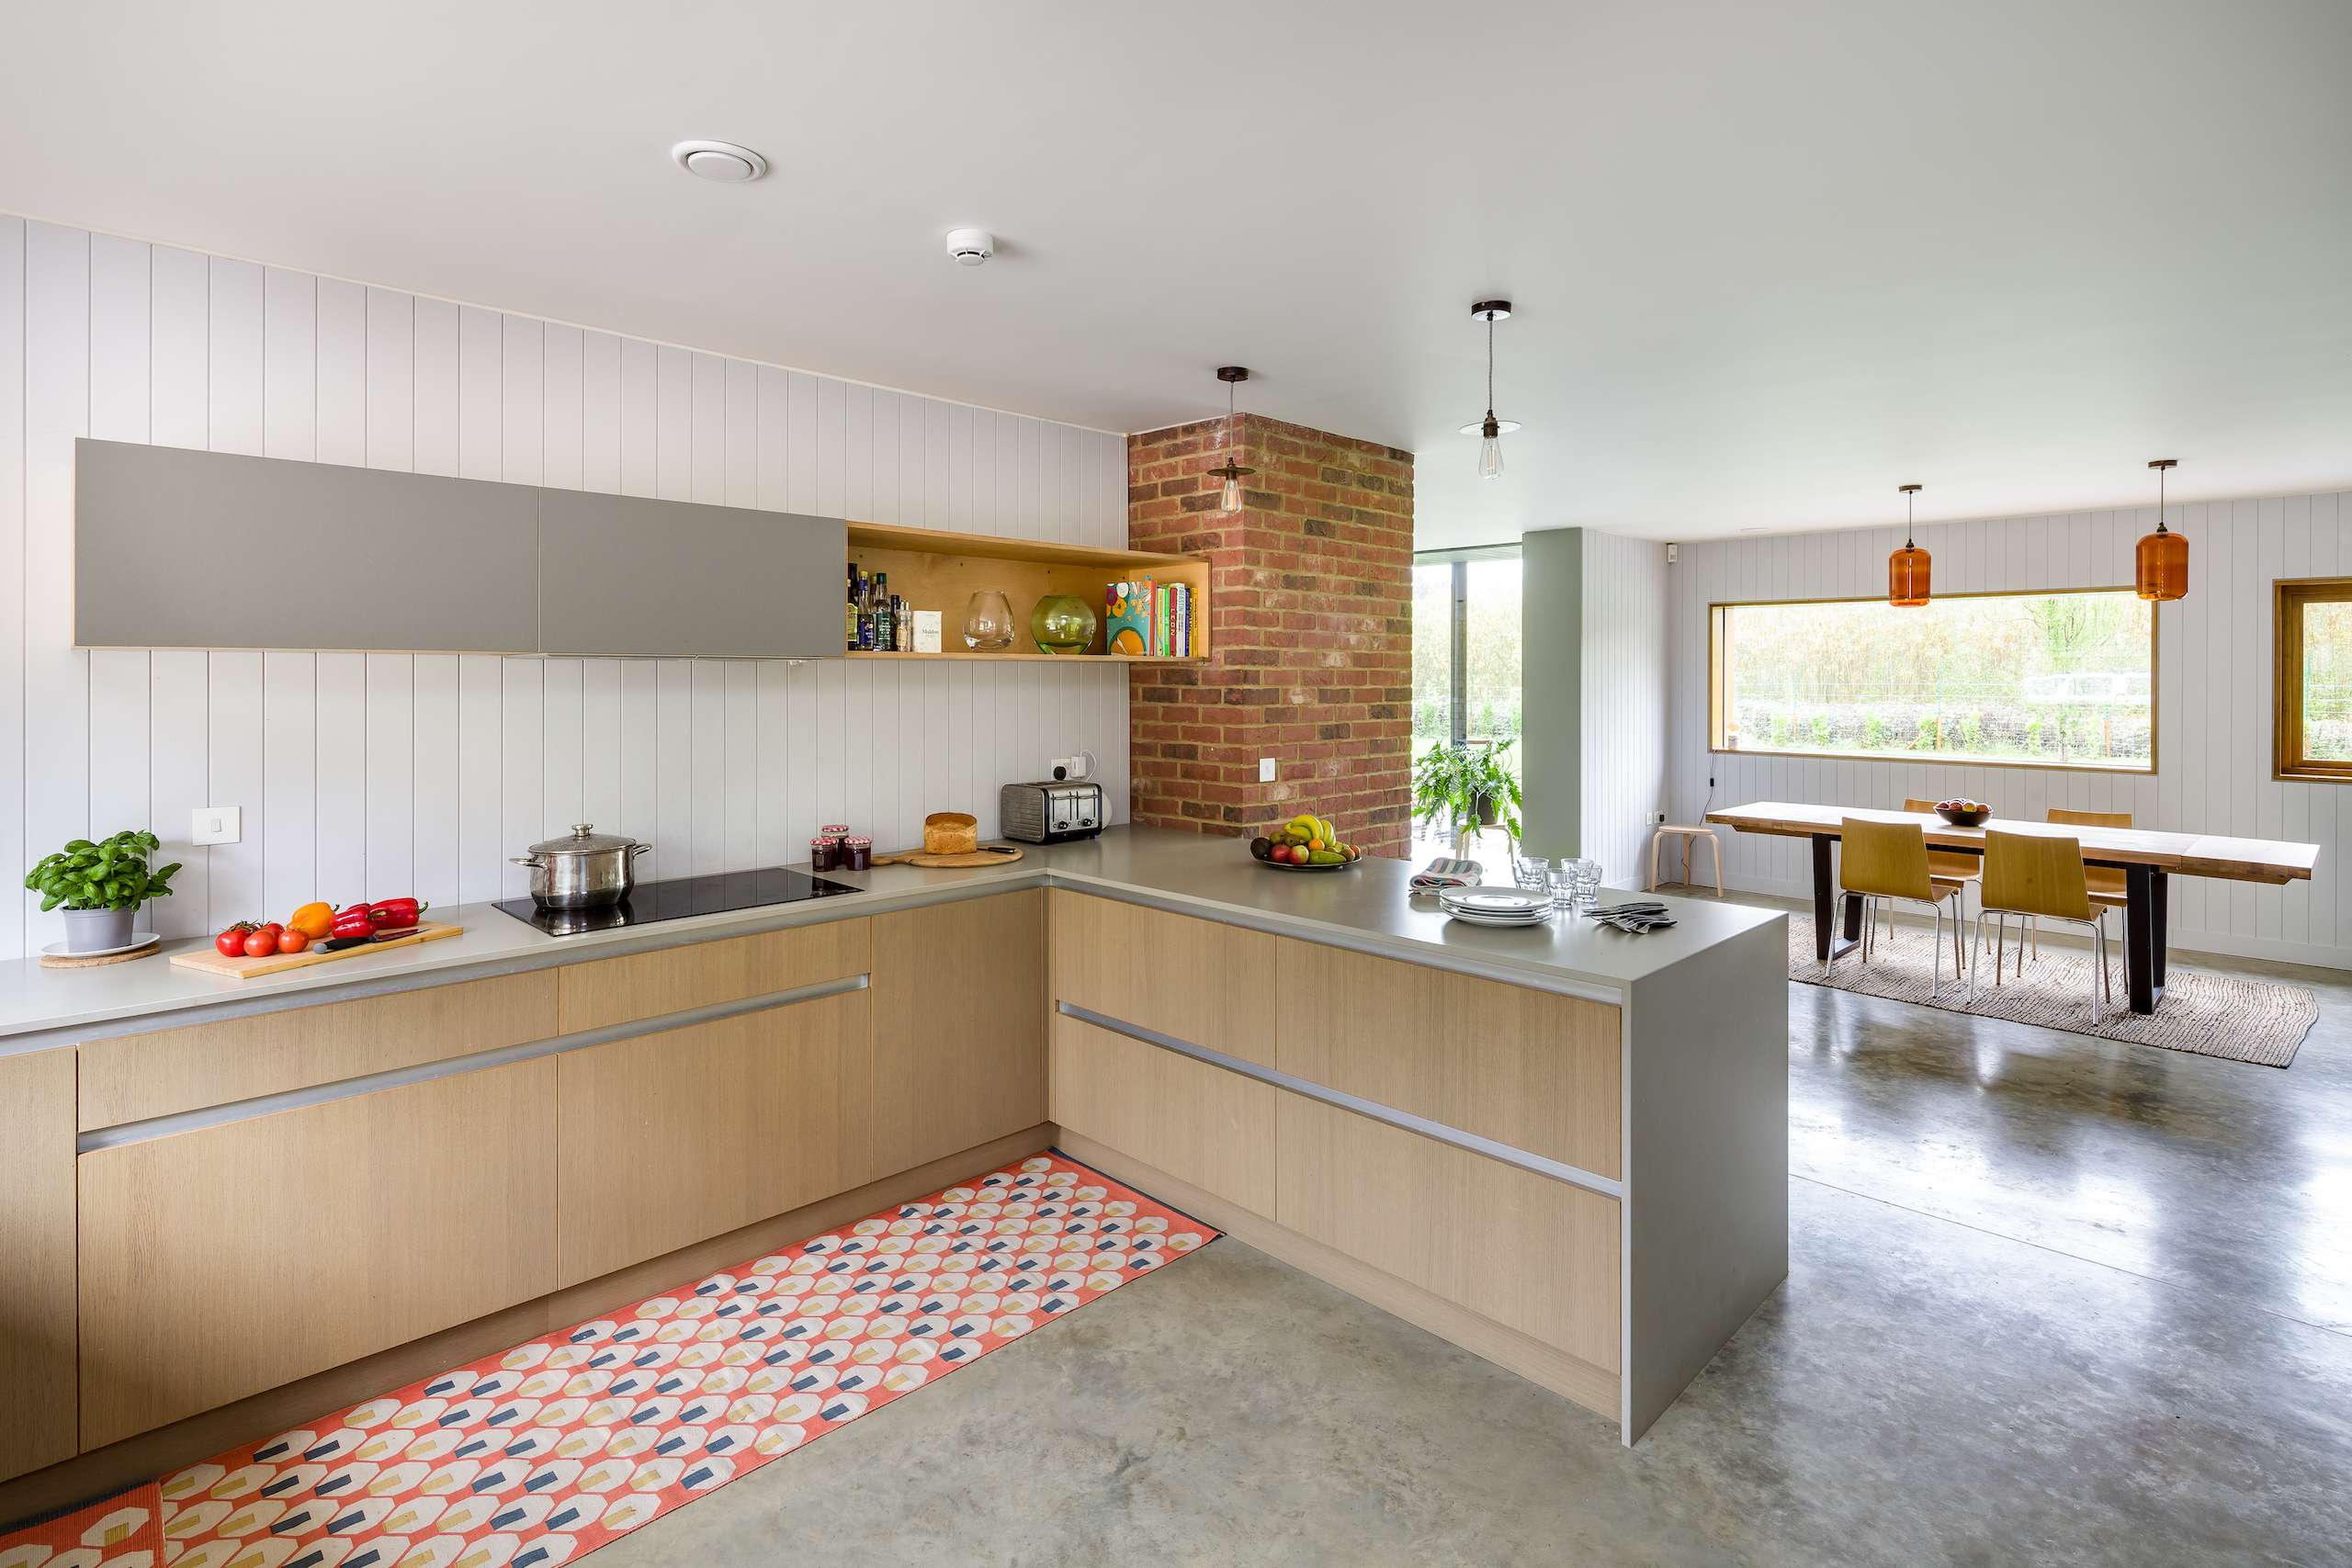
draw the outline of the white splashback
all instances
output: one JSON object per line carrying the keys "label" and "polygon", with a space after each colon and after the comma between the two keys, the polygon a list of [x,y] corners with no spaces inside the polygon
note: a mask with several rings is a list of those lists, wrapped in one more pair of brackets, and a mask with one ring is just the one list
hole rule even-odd
{"label": "white splashback", "polygon": [[[888,848],[918,841],[925,812],[968,809],[992,832],[1000,784],[1041,776],[1050,756],[1092,750],[1116,821],[1127,803],[1127,679],[1124,666],[978,662],[655,660],[315,653],[74,651],[71,642],[72,440],[77,435],[771,509],[1118,547],[1126,544],[1125,437],[157,245],[0,216],[0,778],[22,782],[14,809],[0,796],[0,866],[25,866],[71,839],[150,824],[186,868],[154,914],[166,934],[196,934],[239,918],[280,918],[303,900],[416,894],[440,905],[521,894],[526,874],[506,858],[579,820],[653,841],[643,875],[675,876],[804,859],[817,826],[844,820]],[[62,921],[30,895],[0,902],[0,957],[62,939]],[[189,810],[208,804],[244,807],[243,843],[189,847]],[[223,550],[300,547],[299,540],[221,540]]]}
{"label": "white splashback", "polygon": [[[1976,796],[2013,819],[2041,820],[2048,807],[2131,812],[2138,828],[2317,843],[2322,848],[2312,880],[2281,887],[2177,876],[2170,885],[2171,944],[2180,948],[2352,968],[2352,884],[2343,855],[2352,837],[2352,786],[2271,778],[2272,584],[2278,579],[2352,575],[2352,494],[2328,493],[2172,505],[2165,522],[2190,540],[2190,591],[2184,600],[2157,606],[2157,773],[2140,774],[1709,752],[1707,730],[1708,608],[1711,603],[1870,596],[1884,592],[1887,555],[1903,542],[1900,529],[1833,532],[1683,545],[1674,568],[1669,811],[1687,822],[1710,795],[1717,807],[1764,799],[1895,807],[1906,797]],[[1917,538],[1932,554],[1934,586],[1941,593],[2130,586],[2135,541],[2156,523],[2152,506],[2109,512],[1973,520],[1920,526]],[[1752,890],[1810,897],[1807,841],[1723,832],[1727,883]]]}

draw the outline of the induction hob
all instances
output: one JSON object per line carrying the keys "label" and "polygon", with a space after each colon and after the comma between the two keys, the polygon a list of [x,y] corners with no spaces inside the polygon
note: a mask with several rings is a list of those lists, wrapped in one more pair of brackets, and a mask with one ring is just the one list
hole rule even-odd
{"label": "induction hob", "polygon": [[537,907],[529,897],[497,901],[494,907],[551,936],[581,934],[691,917],[734,911],[862,891],[853,886],[780,867],[765,868],[638,884],[628,897],[618,904],[587,908],[552,908]]}

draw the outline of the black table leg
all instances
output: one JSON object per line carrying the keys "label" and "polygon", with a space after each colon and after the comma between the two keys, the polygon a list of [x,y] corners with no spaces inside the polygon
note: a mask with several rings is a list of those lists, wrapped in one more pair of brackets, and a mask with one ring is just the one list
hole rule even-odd
{"label": "black table leg", "polygon": [[2166,985],[2166,954],[2168,943],[2168,873],[2152,868],[2153,938],[2151,958],[2153,982],[2156,995],[2161,996]]}
{"label": "black table leg", "polygon": [[1847,897],[1843,937],[1838,940],[1836,897],[1833,882],[1832,835],[1812,834],[1816,959],[1826,964],[1834,952],[1839,956],[1860,944],[1861,900],[1856,896]]}
{"label": "black table leg", "polygon": [[2135,863],[2125,865],[2127,901],[2126,924],[2126,964],[2130,1010],[2139,1014],[2153,1013],[2164,989],[2164,960],[2168,877],[2152,866]]}

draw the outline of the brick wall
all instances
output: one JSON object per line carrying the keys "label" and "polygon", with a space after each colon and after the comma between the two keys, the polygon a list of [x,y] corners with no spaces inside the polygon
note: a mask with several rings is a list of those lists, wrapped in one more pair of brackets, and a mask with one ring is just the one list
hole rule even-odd
{"label": "brick wall", "polygon": [[[1201,476],[1226,461],[1225,422],[1216,419],[1129,437],[1130,547],[1210,555],[1212,659],[1204,666],[1136,668],[1129,672],[1133,821],[1245,838],[1310,808],[1370,853],[1404,856],[1409,831],[1412,454],[1249,414],[1235,422],[1241,464],[1253,468],[1241,513],[1217,511],[1218,483]],[[1261,757],[1278,759],[1277,782],[1259,783]]]}

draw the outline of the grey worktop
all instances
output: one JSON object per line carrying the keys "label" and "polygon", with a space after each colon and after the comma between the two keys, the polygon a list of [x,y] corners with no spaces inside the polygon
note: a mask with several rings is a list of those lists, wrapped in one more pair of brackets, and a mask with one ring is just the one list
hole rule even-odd
{"label": "grey worktop", "polygon": [[1023,859],[1001,868],[933,870],[893,865],[861,874],[826,874],[863,891],[812,901],[560,938],[548,936],[486,902],[433,910],[435,918],[466,927],[463,935],[289,972],[281,977],[240,981],[168,964],[170,953],[209,950],[209,937],[166,942],[159,956],[85,970],[43,970],[36,958],[0,964],[0,1055],[97,1037],[447,983],[1048,885],[1594,999],[1618,1001],[1630,986],[1733,936],[1788,917],[1777,912],[1669,897],[1679,925],[1638,938],[1566,918],[1524,930],[1476,927],[1444,918],[1434,897],[1409,896],[1410,863],[1372,858],[1338,873],[1276,872],[1251,861],[1242,841],[1162,829],[1118,828],[1091,841],[1025,848]]}

